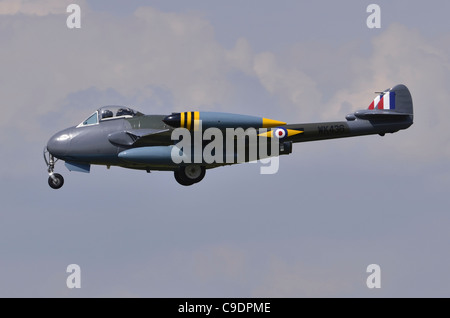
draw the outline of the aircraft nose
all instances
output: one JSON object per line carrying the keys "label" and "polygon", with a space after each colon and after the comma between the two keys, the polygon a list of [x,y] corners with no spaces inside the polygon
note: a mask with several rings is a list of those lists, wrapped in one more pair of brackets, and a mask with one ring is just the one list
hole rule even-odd
{"label": "aircraft nose", "polygon": [[67,129],[57,133],[50,138],[47,144],[47,150],[54,156],[58,158],[65,156],[67,152],[72,136],[70,132],[70,129]]}
{"label": "aircraft nose", "polygon": [[163,120],[164,123],[172,127],[177,128],[181,126],[181,114],[179,113],[173,113],[172,115],[166,116]]}

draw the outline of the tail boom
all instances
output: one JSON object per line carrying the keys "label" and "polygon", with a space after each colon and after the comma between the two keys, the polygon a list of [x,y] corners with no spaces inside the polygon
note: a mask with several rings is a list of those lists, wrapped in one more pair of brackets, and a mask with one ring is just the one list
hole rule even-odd
{"label": "tail boom", "polygon": [[409,128],[413,123],[413,107],[411,95],[408,89],[405,85],[401,84],[386,90],[376,97],[367,110],[361,110],[346,116],[347,121],[334,122],[312,123],[287,125],[283,128],[303,131],[303,133],[287,138],[288,141],[297,142],[303,142],[330,139],[351,137],[375,134],[383,135],[387,133],[392,133]]}

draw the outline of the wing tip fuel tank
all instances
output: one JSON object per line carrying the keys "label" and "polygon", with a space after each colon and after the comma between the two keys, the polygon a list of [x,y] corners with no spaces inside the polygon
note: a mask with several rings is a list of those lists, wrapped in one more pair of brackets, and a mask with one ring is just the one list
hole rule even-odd
{"label": "wing tip fuel tank", "polygon": [[162,122],[174,128],[185,128],[189,130],[198,130],[200,121],[204,129],[211,127],[222,128],[220,129],[229,128],[257,128],[255,129],[264,128],[270,128],[287,125],[285,122],[254,116],[237,114],[214,112],[200,112],[196,111],[194,112],[190,112],[174,113],[164,118]]}

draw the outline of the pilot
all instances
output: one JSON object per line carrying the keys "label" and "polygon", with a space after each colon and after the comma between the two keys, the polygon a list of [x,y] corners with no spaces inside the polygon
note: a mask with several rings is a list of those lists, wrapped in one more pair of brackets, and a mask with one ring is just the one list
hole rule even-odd
{"label": "pilot", "polygon": [[134,113],[131,109],[127,108],[120,108],[117,112],[116,116],[122,116],[129,115],[133,116],[134,114]]}
{"label": "pilot", "polygon": [[113,117],[113,112],[109,110],[105,109],[106,110],[102,110],[101,117],[102,119],[109,118]]}

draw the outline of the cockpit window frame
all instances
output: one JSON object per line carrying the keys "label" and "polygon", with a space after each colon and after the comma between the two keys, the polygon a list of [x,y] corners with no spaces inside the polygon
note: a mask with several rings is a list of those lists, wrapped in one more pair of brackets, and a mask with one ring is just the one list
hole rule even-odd
{"label": "cockpit window frame", "polygon": [[[109,105],[111,106],[104,106],[100,108],[89,116],[75,128],[87,127],[97,125],[103,122],[111,120],[132,118],[138,116],[143,116],[144,114],[129,107],[123,106]],[[101,118],[101,114],[105,111],[109,111],[112,115],[109,117]],[[89,124],[86,123],[92,116],[96,115],[96,122]],[[126,112],[130,112],[131,114],[127,113],[127,114],[117,116],[117,111],[122,110]]]}
{"label": "cockpit window frame", "polygon": [[[98,110],[96,111],[87,117],[84,121],[79,124],[76,128],[92,126],[100,124],[99,123],[99,114]],[[96,121],[95,123],[87,124],[87,122],[92,116],[96,115]]]}
{"label": "cockpit window frame", "polygon": [[[132,118],[134,117],[143,115],[143,114],[129,107],[125,106],[109,105],[111,106],[104,106],[97,110],[99,115],[99,122],[107,121],[111,120],[120,119],[124,119]],[[110,111],[112,112],[112,116],[104,118],[100,118],[102,117],[101,115],[106,109],[106,111]],[[130,112],[132,114],[117,115],[117,112],[121,110],[126,112]]]}

